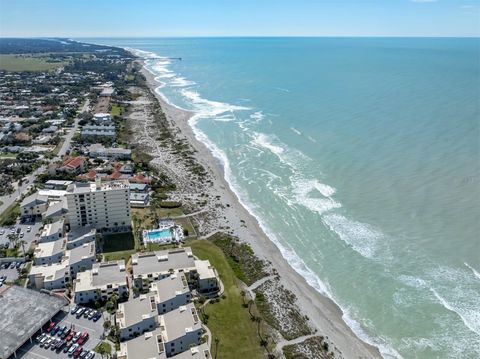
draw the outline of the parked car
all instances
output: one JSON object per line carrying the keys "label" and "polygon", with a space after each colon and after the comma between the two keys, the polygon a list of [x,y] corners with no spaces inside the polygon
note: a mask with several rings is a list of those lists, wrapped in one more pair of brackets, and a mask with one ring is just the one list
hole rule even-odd
{"label": "parked car", "polygon": [[70,358],[77,349],[78,347],[79,349],[79,345],[77,344],[73,344],[68,350],[68,356],[70,356]]}
{"label": "parked car", "polygon": [[60,328],[59,324],[56,324],[53,328],[50,333],[53,336],[55,336],[57,332]]}
{"label": "parked car", "polygon": [[45,336],[39,341],[40,345],[40,347],[43,347],[45,343],[49,338],[49,336],[45,334]]}
{"label": "parked car", "polygon": [[84,332],[80,337],[77,342],[80,345],[82,345],[88,340],[89,336],[88,332]]}
{"label": "parked car", "polygon": [[102,316],[102,313],[101,312],[97,312],[92,319],[93,319],[94,322],[98,321]]}
{"label": "parked car", "polygon": [[88,315],[94,310],[92,309],[86,309],[83,314],[84,319],[85,318],[88,318]]}
{"label": "parked car", "polygon": [[5,232],[5,230],[3,229],[0,230],[0,235],[3,235]]}
{"label": "parked car", "polygon": [[79,318],[81,317],[84,312],[86,308],[81,307],[76,313],[76,317]]}
{"label": "parked car", "polygon": [[31,230],[31,226],[28,226],[27,228],[27,232],[30,232]]}
{"label": "parked car", "polygon": [[97,311],[95,310],[93,310],[89,313],[88,318],[90,320],[95,316],[97,315]]}
{"label": "parked car", "polygon": [[57,344],[55,348],[56,352],[59,353],[61,352],[63,348],[66,344],[66,341],[64,340],[60,340]]}
{"label": "parked car", "polygon": [[43,347],[47,349],[48,349],[52,342],[53,342],[53,338],[50,337],[44,342]]}
{"label": "parked car", "polygon": [[83,333],[79,332],[78,333],[77,332],[73,338],[72,337],[72,342],[75,343],[78,341],[82,334]]}
{"label": "parked car", "polygon": [[72,307],[72,310],[71,308],[70,312],[72,315],[76,313],[76,311],[77,311],[81,308],[78,306],[74,306],[76,307]]}
{"label": "parked car", "polygon": [[79,358],[84,359],[87,355],[89,353],[88,350],[84,349],[83,349],[79,357]]}
{"label": "parked car", "polygon": [[38,335],[35,339],[36,342],[38,343],[47,335],[44,333],[42,333]]}
{"label": "parked car", "polygon": [[72,353],[73,358],[78,358],[80,355],[82,351],[82,349],[83,348],[79,347],[73,352],[73,355]]}
{"label": "parked car", "polygon": [[61,339],[65,339],[70,333],[73,330],[69,329],[65,329],[67,330],[64,330],[61,336],[60,335]]}
{"label": "parked car", "polygon": [[17,262],[15,267],[18,269],[19,269],[22,264],[21,262]]}
{"label": "parked car", "polygon": [[50,348],[53,352],[55,350],[58,343],[62,341],[61,340],[53,338],[52,342],[50,346]]}
{"label": "parked car", "polygon": [[61,337],[60,336],[64,333],[63,332],[67,330],[67,328],[64,324],[64,326],[60,327],[58,331],[57,332],[57,336]]}
{"label": "parked car", "polygon": [[86,355],[85,359],[93,359],[95,355],[96,354],[92,351],[91,351]]}
{"label": "parked car", "polygon": [[21,238],[25,237],[24,236],[24,234],[22,231],[19,236]]}
{"label": "parked car", "polygon": [[46,330],[48,334],[49,333],[50,333],[55,326],[55,322],[51,322],[47,328]]}
{"label": "parked car", "polygon": [[67,342],[72,340],[72,339],[76,334],[76,332],[72,330],[70,332],[65,339]]}
{"label": "parked car", "polygon": [[10,269],[14,269],[16,265],[16,264],[15,260],[14,262],[11,262],[9,267]]}
{"label": "parked car", "polygon": [[67,343],[64,348],[63,351],[65,353],[67,353],[72,346],[74,344],[70,342],[71,343]]}

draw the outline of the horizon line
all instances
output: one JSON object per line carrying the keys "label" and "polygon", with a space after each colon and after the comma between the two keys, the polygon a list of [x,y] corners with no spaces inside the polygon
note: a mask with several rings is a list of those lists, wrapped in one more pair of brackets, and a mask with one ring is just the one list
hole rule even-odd
{"label": "horizon line", "polygon": [[452,35],[438,36],[430,35],[432,36],[420,35],[202,35],[198,36],[188,35],[184,36],[180,35],[174,36],[119,36],[112,36],[0,36],[0,39],[52,39],[56,38],[63,39],[80,39],[84,38],[91,39],[110,39],[125,38],[129,39],[144,38],[142,39],[149,38],[155,39],[162,38],[236,38],[440,38],[457,38],[480,39],[480,34],[478,35]]}

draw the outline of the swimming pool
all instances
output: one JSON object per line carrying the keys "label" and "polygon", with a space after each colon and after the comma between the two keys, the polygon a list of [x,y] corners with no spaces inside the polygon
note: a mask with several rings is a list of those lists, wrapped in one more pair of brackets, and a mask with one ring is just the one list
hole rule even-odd
{"label": "swimming pool", "polygon": [[144,231],[143,235],[145,240],[151,242],[168,242],[172,240],[172,233],[170,229],[162,229],[158,230],[154,230]]}

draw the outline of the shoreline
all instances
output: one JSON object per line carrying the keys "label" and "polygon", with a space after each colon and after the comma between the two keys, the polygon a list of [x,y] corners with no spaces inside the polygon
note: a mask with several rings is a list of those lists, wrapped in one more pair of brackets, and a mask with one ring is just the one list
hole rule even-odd
{"label": "shoreline", "polygon": [[[142,60],[142,73],[145,77],[148,87],[159,103],[168,120],[178,128],[181,134],[196,151],[196,158],[212,176],[214,189],[221,197],[224,205],[222,212],[227,219],[229,225],[233,227],[234,234],[251,246],[257,256],[270,262],[272,267],[276,269],[284,286],[295,294],[297,298],[297,304],[301,309],[303,314],[307,315],[319,334],[327,337],[341,353],[344,358],[382,358],[378,348],[361,340],[346,323],[343,319],[343,313],[340,307],[332,300],[319,292],[308,283],[288,262],[282,254],[279,248],[266,234],[253,214],[249,212],[242,203],[225,178],[225,168],[219,159],[215,157],[207,145],[198,139],[189,122],[194,113],[177,107],[169,103],[159,94],[155,91],[161,84],[155,79],[155,75],[146,69]],[[244,221],[242,225],[239,221]]]}

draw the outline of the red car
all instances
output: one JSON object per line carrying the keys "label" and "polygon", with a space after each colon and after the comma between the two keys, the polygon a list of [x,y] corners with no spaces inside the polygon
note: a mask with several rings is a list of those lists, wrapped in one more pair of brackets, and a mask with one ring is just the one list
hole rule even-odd
{"label": "red car", "polygon": [[76,334],[76,332],[72,330],[65,339],[67,342],[71,340],[72,340],[72,339]]}
{"label": "red car", "polygon": [[78,347],[73,353],[73,355],[72,353],[73,358],[78,358],[78,357],[81,353],[82,352],[82,348],[80,347]]}
{"label": "red car", "polygon": [[80,345],[82,345],[88,340],[89,336],[88,332],[84,332],[81,336],[77,342]]}
{"label": "red car", "polygon": [[50,322],[50,323],[46,330],[48,333],[54,328],[56,323],[54,322]]}

